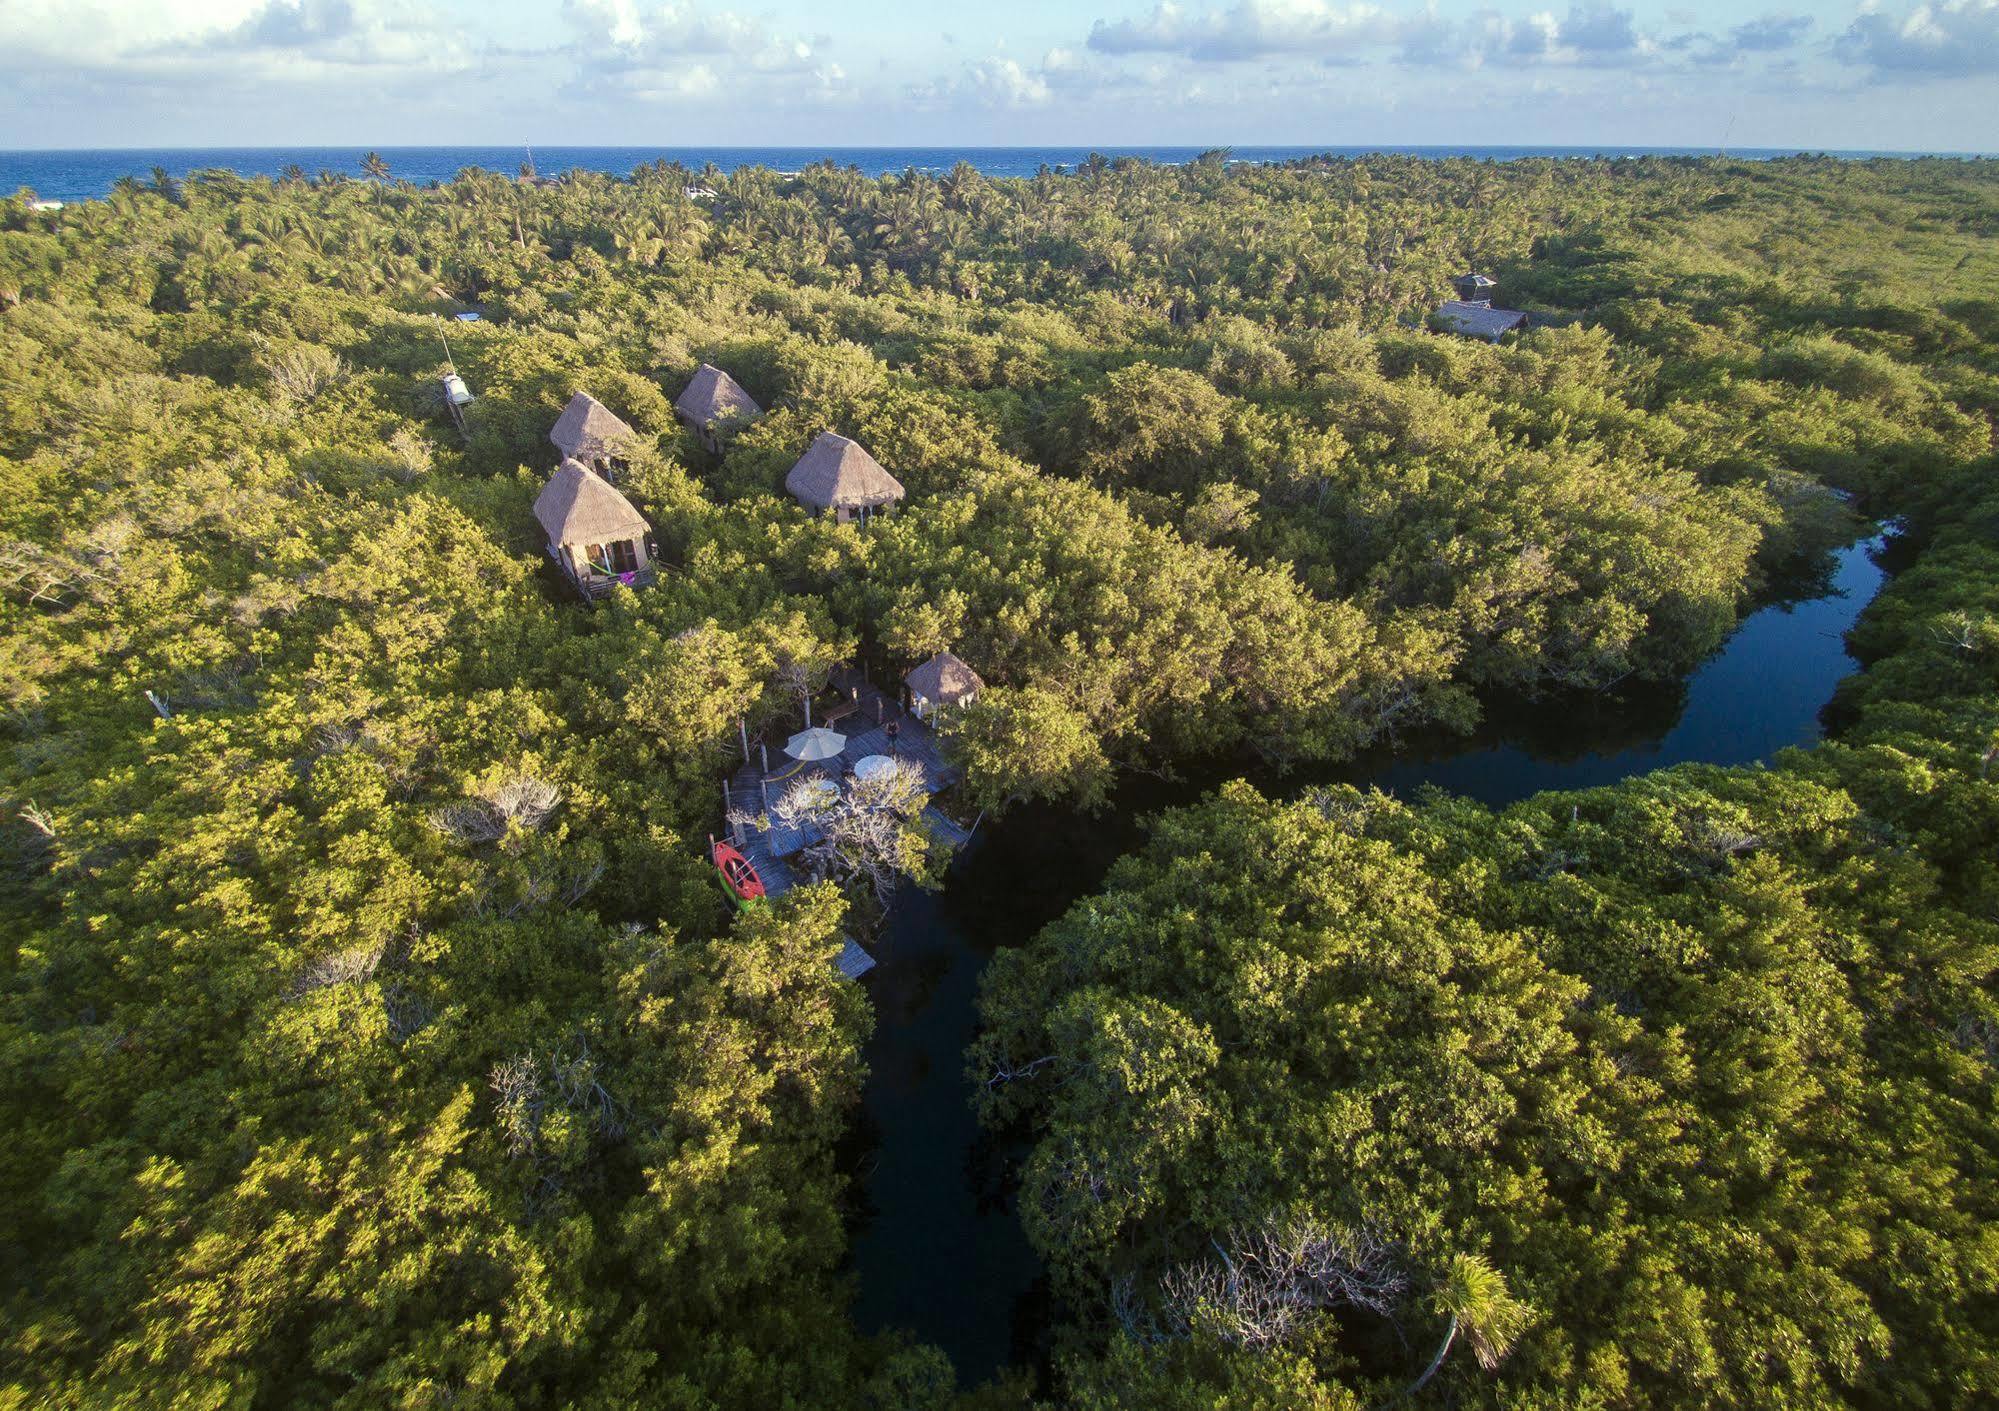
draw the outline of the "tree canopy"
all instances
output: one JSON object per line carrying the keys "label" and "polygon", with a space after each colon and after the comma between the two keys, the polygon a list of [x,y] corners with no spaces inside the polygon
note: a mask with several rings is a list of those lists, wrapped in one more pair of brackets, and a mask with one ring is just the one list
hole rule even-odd
{"label": "tree canopy", "polygon": [[[164,173],[54,212],[0,199],[0,1111],[0,1385],[24,1405],[947,1407],[961,1394],[937,1349],[857,1333],[845,1312],[846,1132],[871,1010],[831,963],[882,873],[936,870],[907,818],[829,841],[830,884],[736,914],[702,859],[746,741],[781,740],[838,663],[886,681],[948,647],[988,685],[949,727],[965,816],[1041,800],[1100,805],[1120,771],[1324,761],[1473,722],[1495,693],[1549,702],[1686,673],[1759,601],[1883,515],[1906,516],[1913,563],[1862,621],[1832,743],[1762,771],[1689,770],[1503,811],[1336,791],[1277,800],[1237,786],[1165,819],[1097,896],[992,967],[971,1091],[1031,1143],[1021,1209],[1067,1309],[1051,1398],[1074,1405],[1374,1407],[1391,1395],[1526,1405],[1979,1405],[1995,1388],[1991,996],[1999,570],[1989,452],[1999,397],[1999,173],[1982,161],[1468,161],[1381,157],[1266,165],[1095,160],[1071,175],[641,170],[529,183],[474,169],[447,183]],[[547,430],[579,389],[634,428],[617,480],[658,542],[658,583],[585,606],[550,562],[531,508],[556,459]],[[885,519],[840,525],[787,499],[784,474],[821,431],[855,437],[909,492]],[[1422,316],[1467,266],[1489,271],[1532,326],[1496,345],[1428,333]],[[768,413],[706,448],[671,403],[700,362],[726,369]],[[441,399],[447,365],[476,393],[459,429]],[[961,1404],[1020,1404],[1011,1382]]]}

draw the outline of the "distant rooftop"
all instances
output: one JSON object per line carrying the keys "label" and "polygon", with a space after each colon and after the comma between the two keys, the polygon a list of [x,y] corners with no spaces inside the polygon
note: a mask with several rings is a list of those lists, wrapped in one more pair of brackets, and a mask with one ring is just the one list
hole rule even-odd
{"label": "distant rooftop", "polygon": [[1487,303],[1446,300],[1439,305],[1434,316],[1437,322],[1451,331],[1496,341],[1506,333],[1524,327],[1528,321],[1527,314],[1518,311],[1493,308]]}
{"label": "distant rooftop", "polygon": [[677,413],[701,427],[708,427],[724,416],[734,416],[746,420],[760,416],[763,410],[727,372],[703,362],[673,405]]}

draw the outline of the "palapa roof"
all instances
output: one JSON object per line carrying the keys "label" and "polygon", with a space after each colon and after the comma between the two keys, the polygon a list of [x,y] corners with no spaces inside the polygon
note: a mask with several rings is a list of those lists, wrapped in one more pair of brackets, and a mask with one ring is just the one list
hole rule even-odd
{"label": "palapa roof", "polygon": [[1439,322],[1454,331],[1495,341],[1505,333],[1524,326],[1528,315],[1518,311],[1492,308],[1489,304],[1446,299],[1439,306],[1435,315]]}
{"label": "palapa roof", "polygon": [[941,651],[906,674],[905,681],[912,693],[941,704],[953,704],[963,700],[983,689],[984,683],[969,665],[949,651]]}
{"label": "palapa roof", "polygon": [[850,439],[830,432],[822,432],[788,473],[785,489],[805,503],[821,509],[838,508],[870,508],[901,500],[906,492],[902,484],[882,468],[868,452]]}
{"label": "palapa roof", "polygon": [[762,415],[762,410],[739,384],[726,372],[709,364],[702,363],[674,404],[676,412],[704,429],[718,420],[731,416],[749,420]]}
{"label": "palapa roof", "polygon": [[565,456],[590,460],[606,458],[619,454],[636,435],[632,428],[588,394],[578,391],[573,396],[549,434],[549,438]]}
{"label": "palapa roof", "polygon": [[624,496],[586,466],[570,458],[559,467],[537,499],[533,511],[552,544],[591,544],[626,540],[648,533],[649,525]]}

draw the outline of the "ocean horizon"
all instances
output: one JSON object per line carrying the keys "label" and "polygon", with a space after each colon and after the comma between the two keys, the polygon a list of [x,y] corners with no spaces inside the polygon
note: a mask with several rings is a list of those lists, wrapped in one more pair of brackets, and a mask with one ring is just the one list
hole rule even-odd
{"label": "ocean horizon", "polygon": [[294,164],[313,174],[326,171],[358,178],[362,156],[371,149],[383,155],[394,177],[420,185],[446,181],[468,166],[514,174],[530,156],[542,176],[581,168],[621,177],[654,160],[677,161],[695,171],[710,165],[725,172],[751,165],[791,172],[827,159],[874,176],[911,169],[937,173],[964,161],[989,177],[1032,177],[1042,166],[1072,168],[1095,152],[1111,157],[1133,156],[1164,164],[1183,163],[1218,147],[1244,162],[1285,162],[1316,156],[1353,157],[1381,155],[1492,160],[1718,156],[1757,161],[1810,154],[1845,159],[1979,158],[1980,153],[1767,148],[1487,145],[1209,145],[1127,146],[609,146],[321,146],[0,150],[0,195],[28,188],[42,199],[74,201],[102,198],[122,175],[148,179],[157,166],[178,179],[200,170],[226,170],[245,177],[272,177]]}

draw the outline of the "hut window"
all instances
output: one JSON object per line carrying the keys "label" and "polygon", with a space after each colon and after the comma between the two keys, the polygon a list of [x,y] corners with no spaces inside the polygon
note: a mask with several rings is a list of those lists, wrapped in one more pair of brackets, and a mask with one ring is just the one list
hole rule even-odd
{"label": "hut window", "polygon": [[605,546],[609,555],[610,571],[620,573],[631,572],[637,570],[638,562],[634,544],[630,541],[619,541]]}

